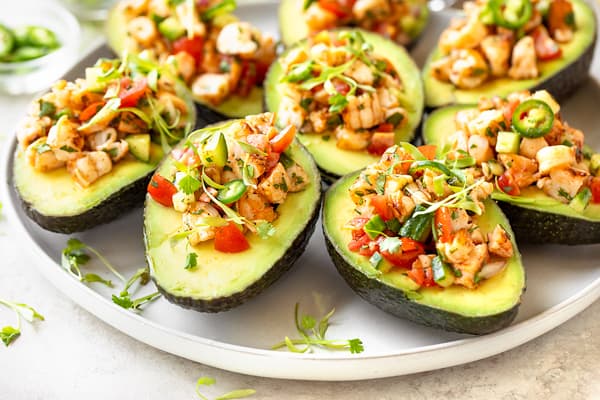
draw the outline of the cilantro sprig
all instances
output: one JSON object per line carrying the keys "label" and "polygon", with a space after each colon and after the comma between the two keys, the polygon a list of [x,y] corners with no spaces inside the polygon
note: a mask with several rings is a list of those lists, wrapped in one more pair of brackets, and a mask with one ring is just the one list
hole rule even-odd
{"label": "cilantro sprig", "polygon": [[16,327],[9,325],[3,327],[0,331],[0,339],[7,347],[17,339],[21,334],[21,317],[30,323],[32,323],[37,320],[42,322],[46,319],[32,307],[23,303],[18,303],[0,299],[0,304],[14,311],[16,315],[17,319]]}
{"label": "cilantro sprig", "polygon": [[274,350],[286,347],[290,351],[294,353],[304,353],[308,351],[312,351],[314,346],[320,347],[333,350],[347,350],[354,354],[360,353],[365,350],[362,341],[357,338],[345,340],[337,339],[332,340],[325,337],[330,324],[329,320],[335,312],[335,307],[318,321],[312,316],[304,313],[300,319],[299,312],[299,303],[295,303],[294,320],[297,331],[301,338],[297,339],[290,339],[287,335],[284,340],[272,346]]}
{"label": "cilantro sprig", "polygon": [[[217,397],[213,400],[228,400],[239,399],[249,397],[255,394],[257,392],[253,389],[239,389],[228,392]],[[196,392],[199,397],[203,400],[207,400],[209,399],[200,392],[200,388],[203,386],[211,386],[216,383],[216,379],[211,377],[203,376],[197,380],[196,387]]]}
{"label": "cilantro sprig", "polygon": [[132,299],[129,290],[134,283],[139,280],[139,285],[142,286],[147,284],[150,279],[148,268],[142,268],[137,270],[135,274],[126,282],[124,289],[120,292],[119,296],[112,294],[112,302],[125,309],[130,309],[136,311],[140,310],[142,306],[159,298],[162,295],[158,291],[136,299]]}

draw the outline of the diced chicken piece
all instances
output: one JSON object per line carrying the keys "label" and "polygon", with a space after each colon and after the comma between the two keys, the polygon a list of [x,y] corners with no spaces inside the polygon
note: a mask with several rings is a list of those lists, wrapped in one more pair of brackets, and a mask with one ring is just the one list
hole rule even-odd
{"label": "diced chicken piece", "polygon": [[286,169],[286,172],[289,178],[289,186],[288,188],[290,193],[298,192],[303,190],[307,187],[310,182],[310,179],[303,167],[296,163]]}
{"label": "diced chicken piece", "polygon": [[456,208],[451,210],[451,218],[452,232],[456,232],[468,229],[470,224],[470,217],[464,209]]}
{"label": "diced chicken piece", "polygon": [[541,149],[548,146],[548,144],[544,138],[545,137],[534,138],[530,138],[522,137],[519,149],[519,154],[532,159],[536,159],[537,152]]}
{"label": "diced chicken piece", "polygon": [[391,12],[390,7],[390,2],[386,0],[357,0],[354,4],[352,8],[352,13],[355,19],[359,20],[368,19],[372,19],[378,16],[383,16],[387,15]]}
{"label": "diced chicken piece", "polygon": [[416,206],[415,201],[409,196],[404,195],[401,191],[390,193],[387,196],[388,201],[391,205],[394,216],[396,218],[401,222],[406,221],[412,214]]}
{"label": "diced chicken piece", "polygon": [[207,73],[199,76],[192,84],[192,93],[203,100],[215,105],[221,103],[229,94],[231,90],[228,77],[226,74],[221,74]]}
{"label": "diced chicken piece", "polygon": [[481,49],[487,60],[490,66],[492,76],[499,77],[505,76],[509,68],[509,62],[511,54],[511,41],[508,39],[498,35],[491,35],[482,40],[481,45]]}
{"label": "diced chicken piece", "polygon": [[335,133],[337,141],[336,146],[341,149],[358,151],[364,150],[368,147],[371,134],[367,131],[357,131],[351,130],[341,125],[336,128]]}
{"label": "diced chicken piece", "polygon": [[26,155],[30,165],[37,171],[42,172],[46,172],[63,167],[66,163],[62,160],[59,160],[53,150],[49,149],[42,149],[40,146],[44,144],[44,140],[40,138],[41,142],[37,141],[31,144],[26,150]]}
{"label": "diced chicken piece", "polygon": [[405,192],[409,194],[413,201],[417,204],[421,204],[430,202],[432,200],[430,195],[426,192],[422,190],[416,183],[411,183],[405,186]]}
{"label": "diced chicken piece", "polygon": [[238,207],[237,209],[241,216],[251,221],[260,220],[264,220],[271,222],[277,218],[277,214],[272,206],[270,206],[268,200],[258,193],[249,192],[238,201]]}
{"label": "diced chicken piece", "polygon": [[467,229],[463,229],[454,233],[451,241],[446,243],[444,242],[436,242],[437,250],[443,255],[444,259],[454,264],[462,263],[469,260],[475,247]]}
{"label": "diced chicken piece", "polygon": [[567,168],[561,168],[559,169],[553,169],[550,173],[548,178],[544,178],[538,181],[538,186],[547,194],[555,199],[567,204],[579,191],[587,179],[587,174],[581,174]]}
{"label": "diced chicken piece", "polygon": [[485,25],[481,22],[477,16],[474,16],[465,21],[454,21],[451,26],[442,33],[439,40],[439,45],[442,51],[447,54],[454,49],[465,49],[477,47],[486,36],[488,31]]}
{"label": "diced chicken piece", "polygon": [[494,158],[494,153],[487,138],[483,136],[478,135],[474,135],[469,137],[467,145],[468,145],[468,152],[475,160],[478,165],[481,165],[482,163]]}
{"label": "diced chicken piece", "polygon": [[84,154],[80,157],[67,163],[67,168],[77,183],[83,187],[87,187],[112,170],[112,162],[109,155],[103,151],[92,151]]}
{"label": "diced chicken piece", "polygon": [[267,163],[267,158],[258,154],[248,154],[248,158],[246,163],[252,171],[250,180],[254,183],[263,175],[266,169]]}
{"label": "diced chicken piece", "polygon": [[372,85],[374,81],[374,76],[373,72],[370,67],[369,67],[360,60],[355,60],[344,74],[348,76],[356,81],[360,84],[368,85]]}
{"label": "diced chicken piece", "polygon": [[510,238],[504,228],[499,225],[497,225],[492,232],[493,233],[488,234],[489,241],[488,242],[488,249],[491,254],[496,255],[503,258],[509,258],[513,256],[513,247]]}
{"label": "diced chicken piece", "polygon": [[346,126],[350,129],[354,130],[371,128],[385,121],[385,113],[380,104],[378,96],[371,95],[370,93],[364,93],[359,96],[355,96],[353,95],[347,96],[348,104],[342,114]]}
{"label": "diced chicken piece", "polygon": [[304,20],[308,27],[310,31],[317,32],[329,29],[336,26],[337,16],[333,13],[320,7],[317,1],[310,6],[304,12]]}
{"label": "diced chicken piece", "polygon": [[133,19],[128,23],[127,28],[129,34],[140,44],[145,47],[150,47],[153,43],[158,37],[158,33],[156,27],[154,23],[150,18],[144,16],[140,16]]}
{"label": "diced chicken piece", "polygon": [[525,36],[516,43],[513,49],[512,56],[511,67],[508,72],[509,77],[516,79],[532,79],[539,76],[539,71],[537,65],[536,55],[533,38],[529,36]]}
{"label": "diced chicken piece", "polygon": [[455,268],[461,271],[461,276],[455,279],[455,283],[470,288],[474,288],[476,285],[475,280],[475,276],[489,257],[488,249],[486,244],[474,245],[474,248],[467,260],[460,263],[454,264]]}
{"label": "diced chicken piece", "polygon": [[505,168],[507,173],[511,175],[516,185],[520,188],[527,187],[536,181],[538,177],[537,173],[538,167],[538,163],[534,160],[530,159],[526,157],[514,154],[499,154],[498,159]]}
{"label": "diced chicken piece", "polygon": [[453,61],[449,76],[450,81],[456,86],[463,89],[471,89],[481,85],[487,78],[489,73],[488,65],[479,51],[471,49],[462,49],[451,52],[451,57]]}
{"label": "diced chicken piece", "polygon": [[279,204],[283,203],[287,196],[291,183],[286,171],[282,164],[278,163],[271,171],[267,177],[258,185],[258,193],[265,197],[270,203]]}

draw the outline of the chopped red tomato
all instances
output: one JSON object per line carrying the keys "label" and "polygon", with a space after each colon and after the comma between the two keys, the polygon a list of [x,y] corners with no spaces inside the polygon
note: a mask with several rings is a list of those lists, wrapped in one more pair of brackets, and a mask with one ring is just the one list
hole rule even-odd
{"label": "chopped red tomato", "polygon": [[367,146],[367,151],[371,154],[379,156],[383,154],[388,148],[394,145],[394,132],[385,132],[377,131],[372,135],[371,140],[368,147]]}
{"label": "chopped red tomato", "polygon": [[387,251],[382,251],[381,253],[384,258],[393,265],[397,267],[409,269],[418,256],[425,253],[424,245],[419,242],[408,238],[401,238],[402,245],[401,246],[401,251],[397,251],[396,253],[391,253]]}
{"label": "chopped red tomato", "polygon": [[278,133],[274,138],[270,140],[271,148],[273,152],[281,153],[285,151],[289,145],[293,142],[295,136],[296,130],[295,126],[289,125]]}
{"label": "chopped red tomato", "polygon": [[505,172],[498,178],[498,185],[501,190],[506,193],[510,195],[517,196],[520,194],[520,188],[516,183],[511,175]]}
{"label": "chopped red tomato", "polygon": [[125,78],[121,80],[121,86],[120,91],[118,96],[121,100],[121,104],[120,107],[135,107],[146,92],[148,88],[147,82],[146,78],[144,78],[134,81],[132,85],[130,78]]}
{"label": "chopped red tomato", "polygon": [[225,226],[217,228],[215,233],[214,244],[215,250],[226,253],[238,253],[247,250],[250,246],[242,231],[239,229],[235,223],[229,221],[229,224]]}
{"label": "chopped red tomato", "polygon": [[443,243],[449,243],[452,239],[452,212],[450,208],[446,207],[441,207],[436,210],[434,217],[434,229],[437,229],[439,241]]}
{"label": "chopped red tomato", "polygon": [[394,130],[394,125],[390,123],[382,123],[376,128],[376,132],[393,132]]}
{"label": "chopped red tomato", "polygon": [[105,104],[105,102],[101,101],[99,102],[95,102],[91,104],[82,111],[79,115],[79,119],[82,123],[83,122],[90,120]]}
{"label": "chopped red tomato", "polygon": [[570,0],[553,0],[550,4],[547,17],[549,30],[554,35],[557,30],[562,30],[573,29],[575,26],[575,20],[573,6]]}
{"label": "chopped red tomato", "polygon": [[435,282],[433,278],[433,273],[431,268],[423,269],[419,262],[418,265],[414,265],[410,271],[407,271],[407,276],[420,286],[426,287],[439,286]]}
{"label": "chopped red tomato", "polygon": [[242,63],[240,79],[237,86],[236,93],[241,96],[244,97],[248,96],[258,81],[257,63],[248,61],[243,61]]}
{"label": "chopped red tomato", "polygon": [[600,179],[599,177],[595,177],[591,179],[590,187],[592,194],[592,202],[597,204],[600,203]]}
{"label": "chopped red tomato", "polygon": [[351,88],[349,84],[339,79],[334,79],[332,82],[334,87],[338,93],[345,96],[349,93]]}
{"label": "chopped red tomato", "polygon": [[418,150],[429,160],[434,160],[436,156],[436,153],[437,149],[436,145],[423,145],[418,147]]}
{"label": "chopped red tomato", "polygon": [[352,8],[356,0],[319,0],[319,6],[328,11],[334,14],[338,17],[342,19],[350,17],[352,14]]}
{"label": "chopped red tomato", "polygon": [[503,114],[505,121],[506,126],[509,127],[512,123],[512,117],[516,108],[520,103],[521,102],[517,99],[513,99],[503,106]]}
{"label": "chopped red tomato", "polygon": [[385,221],[391,220],[394,216],[392,208],[388,205],[386,196],[380,195],[374,195],[369,198],[370,204],[374,208],[376,213]]}
{"label": "chopped red tomato", "polygon": [[204,38],[201,36],[194,36],[192,39],[185,36],[173,42],[173,54],[176,54],[180,52],[185,52],[194,58],[196,62],[196,66],[199,66],[202,62],[203,58]]}
{"label": "chopped red tomato", "polygon": [[176,187],[168,180],[159,174],[155,174],[152,178],[148,186],[147,190],[151,197],[157,202],[162,205],[166,207],[172,207],[173,205],[172,197],[177,191]]}
{"label": "chopped red tomato", "polygon": [[532,36],[534,40],[534,45],[536,54],[539,59],[543,61],[547,61],[559,58],[562,54],[562,51],[558,44],[551,38],[544,26],[540,25],[532,32]]}
{"label": "chopped red tomato", "polygon": [[361,250],[367,247],[371,241],[367,234],[362,229],[352,230],[352,239],[348,245],[348,249],[353,252],[358,252],[362,254]]}

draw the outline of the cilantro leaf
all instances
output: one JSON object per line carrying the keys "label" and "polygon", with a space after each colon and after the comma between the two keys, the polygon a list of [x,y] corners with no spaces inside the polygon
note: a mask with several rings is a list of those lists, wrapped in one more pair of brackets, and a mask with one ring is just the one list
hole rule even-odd
{"label": "cilantro leaf", "polygon": [[56,107],[53,103],[41,100],[39,101],[40,109],[39,116],[40,118],[46,116],[51,117],[49,118],[54,118],[56,113]]}
{"label": "cilantro leaf", "polygon": [[261,221],[256,224],[257,232],[261,239],[267,239],[271,237],[276,233],[276,229],[270,222],[266,221]]}
{"label": "cilantro leaf", "polygon": [[7,347],[15,340],[19,337],[21,333],[20,330],[11,326],[4,326],[0,332],[0,339]]}
{"label": "cilantro leaf", "polygon": [[339,113],[343,111],[349,103],[346,97],[340,93],[336,93],[336,94],[330,97],[328,101],[330,106],[329,108],[329,112],[332,113]]}
{"label": "cilantro leaf", "polygon": [[151,302],[161,297],[161,292],[155,292],[145,296],[132,300],[129,290],[134,283],[139,280],[140,286],[148,283],[150,278],[148,268],[142,268],[137,270],[135,274],[126,282],[124,289],[120,292],[119,297],[113,294],[111,297],[113,302],[125,309],[130,309],[136,311],[140,310],[141,306]]}
{"label": "cilantro leaf", "polygon": [[84,276],[81,271],[81,266],[87,264],[91,258],[86,252],[86,250],[95,255],[109,271],[122,281],[125,281],[124,277],[114,268],[110,262],[95,249],[76,238],[72,238],[67,241],[67,246],[62,250],[61,257],[61,263],[62,267],[79,280],[83,282],[99,282],[111,287],[112,283],[94,274],[88,274]]}
{"label": "cilantro leaf", "polygon": [[[247,397],[254,395],[256,391],[252,389],[237,389],[239,390],[234,390],[219,396],[213,400],[228,400],[239,399]],[[209,400],[205,396],[201,394],[199,390],[201,386],[210,386],[215,385],[216,381],[213,377],[202,376],[197,380],[196,387],[196,392],[199,397],[204,400]]]}
{"label": "cilantro leaf", "polygon": [[17,327],[9,326],[3,327],[0,331],[0,339],[7,347],[21,335],[21,318],[23,318],[30,323],[32,323],[36,320],[43,321],[44,317],[40,314],[32,307],[23,303],[17,303],[0,299],[0,304],[1,304],[15,312],[17,319]]}
{"label": "cilantro leaf", "polygon": [[360,353],[364,351],[364,347],[362,342],[360,339],[356,338],[355,339],[351,339],[348,341],[349,345],[349,349],[352,354],[356,354]]}
{"label": "cilantro leaf", "polygon": [[201,182],[196,178],[188,174],[179,181],[178,184],[179,188],[186,194],[192,194],[199,190],[201,186]]}
{"label": "cilantro leaf", "polygon": [[184,268],[187,270],[193,269],[193,268],[197,267],[197,255],[195,252],[191,252],[187,254],[186,259],[186,263]]}

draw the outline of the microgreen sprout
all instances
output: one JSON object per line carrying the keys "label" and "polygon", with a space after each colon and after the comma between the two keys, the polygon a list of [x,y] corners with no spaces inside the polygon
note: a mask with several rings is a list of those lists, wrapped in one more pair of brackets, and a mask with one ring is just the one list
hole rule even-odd
{"label": "microgreen sprout", "polygon": [[3,327],[0,331],[0,339],[7,347],[19,337],[21,333],[21,317],[32,324],[36,320],[43,321],[45,318],[34,309],[26,304],[12,302],[0,299],[0,304],[1,304],[15,312],[17,319],[17,326],[15,327],[8,325]]}
{"label": "microgreen sprout", "polygon": [[109,287],[113,287],[111,280],[106,280],[95,274],[83,274],[80,267],[84,265],[90,260],[90,256],[86,252],[86,250],[95,255],[109,271],[113,273],[117,278],[123,282],[125,282],[125,278],[119,273],[105,257],[92,247],[75,238],[72,238],[67,241],[67,246],[62,250],[61,257],[61,263],[62,267],[79,280],[83,282],[99,282]]}
{"label": "microgreen sprout", "polygon": [[130,309],[135,311],[140,310],[140,307],[157,299],[161,296],[160,292],[155,292],[145,296],[135,299],[131,299],[131,294],[129,290],[134,283],[139,280],[140,287],[148,283],[150,279],[148,268],[142,268],[137,270],[135,274],[126,282],[124,289],[120,292],[119,296],[112,294],[112,301],[116,304],[125,309]]}
{"label": "microgreen sprout", "polygon": [[362,341],[357,338],[346,340],[332,340],[324,338],[330,325],[329,321],[335,311],[335,307],[317,322],[313,316],[306,314],[299,318],[299,303],[295,303],[294,320],[297,331],[301,337],[300,339],[291,339],[286,336],[284,340],[272,346],[272,349],[278,349],[286,347],[290,351],[296,353],[304,353],[313,350],[313,346],[317,346],[328,349],[335,350],[348,350],[353,354],[361,353],[364,349]]}
{"label": "microgreen sprout", "polygon": [[[257,392],[252,389],[239,389],[224,394],[217,397],[213,400],[229,400],[245,398],[253,395]],[[196,392],[199,397],[203,400],[207,400],[209,399],[200,392],[200,388],[203,386],[210,386],[214,385],[217,381],[213,378],[204,376],[198,379],[196,385]]]}

